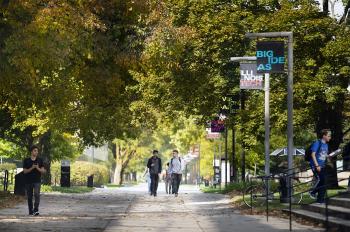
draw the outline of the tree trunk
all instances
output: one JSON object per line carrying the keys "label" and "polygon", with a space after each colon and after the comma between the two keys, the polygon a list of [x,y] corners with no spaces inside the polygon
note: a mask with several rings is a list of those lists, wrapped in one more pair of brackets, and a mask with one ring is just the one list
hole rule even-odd
{"label": "tree trunk", "polygon": [[323,13],[326,15],[328,15],[329,11],[329,0],[323,0]]}
{"label": "tree trunk", "polygon": [[113,144],[112,151],[113,155],[115,159],[115,165],[114,180],[114,184],[120,185],[123,184],[123,177],[125,170],[127,167],[129,163],[129,161],[133,158],[136,153],[136,151],[132,149],[129,150],[127,147],[122,147],[121,145],[117,144]]}
{"label": "tree trunk", "polygon": [[44,167],[46,170],[46,174],[43,175],[43,184],[47,185],[51,185],[51,131],[49,130],[41,137],[39,141],[39,145],[41,150],[41,158],[42,158],[44,163]]}
{"label": "tree trunk", "polygon": [[340,23],[347,23],[346,20],[347,22],[347,17],[349,17],[348,14],[348,12],[350,8],[350,0],[348,0],[348,1],[344,9],[344,12],[340,20]]}
{"label": "tree trunk", "polygon": [[123,171],[121,167],[121,165],[117,164],[115,169],[114,176],[114,184],[119,185],[123,184]]}

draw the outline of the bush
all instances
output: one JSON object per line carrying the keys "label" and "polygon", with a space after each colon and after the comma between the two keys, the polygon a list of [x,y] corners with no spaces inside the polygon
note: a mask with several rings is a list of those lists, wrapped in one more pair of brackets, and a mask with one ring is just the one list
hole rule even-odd
{"label": "bush", "polygon": [[0,172],[6,170],[10,171],[16,169],[16,165],[12,163],[4,163],[0,164]]}
{"label": "bush", "polygon": [[[71,170],[70,168],[71,174],[70,178],[71,182],[71,185],[85,186],[87,183],[87,177],[94,174],[94,178],[93,178],[95,186],[99,186],[105,184],[109,182],[109,172],[108,168],[103,165],[97,164],[92,163],[84,161],[77,161],[71,164]],[[59,184],[60,177],[60,162],[56,162],[51,164],[51,172],[53,183],[56,177],[57,184],[58,182]]]}

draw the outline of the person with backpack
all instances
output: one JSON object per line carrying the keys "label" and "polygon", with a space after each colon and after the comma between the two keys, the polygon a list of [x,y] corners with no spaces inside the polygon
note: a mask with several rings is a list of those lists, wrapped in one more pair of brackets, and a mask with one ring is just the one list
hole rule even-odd
{"label": "person with backpack", "polygon": [[161,159],[158,156],[158,152],[157,150],[153,150],[153,154],[151,158],[148,160],[147,167],[148,167],[151,179],[151,196],[153,195],[155,198],[157,195],[157,191],[159,179],[159,174],[161,173],[162,169]]}
{"label": "person with backpack", "polygon": [[325,167],[328,154],[328,143],[331,138],[331,131],[328,129],[323,129],[321,132],[321,138],[313,143],[307,150],[305,155],[305,159],[310,162],[310,166],[314,174],[315,182],[313,188],[310,192],[310,197],[315,199],[317,196],[317,203],[321,203],[321,204],[325,202],[325,193],[326,189],[324,185],[325,185]]}
{"label": "person with backpack", "polygon": [[173,157],[170,162],[170,168],[172,183],[172,193],[176,195],[174,196],[177,197],[178,195],[179,187],[181,182],[182,176],[182,172],[184,165],[183,160],[179,157],[178,150],[173,150]]}

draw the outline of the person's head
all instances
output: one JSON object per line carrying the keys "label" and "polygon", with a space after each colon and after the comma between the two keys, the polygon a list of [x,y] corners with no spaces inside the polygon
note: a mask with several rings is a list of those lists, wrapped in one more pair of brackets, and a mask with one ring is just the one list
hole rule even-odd
{"label": "person's head", "polygon": [[152,154],[154,155],[152,156],[157,156],[159,152],[157,151],[159,150],[153,150]]}
{"label": "person's head", "polygon": [[34,145],[30,147],[31,156],[36,157],[37,157],[38,153],[39,153],[39,149],[38,146]]}
{"label": "person's head", "polygon": [[331,138],[331,130],[329,129],[324,129],[322,130],[321,131],[321,140],[322,138],[325,142],[329,142]]}
{"label": "person's head", "polygon": [[178,150],[174,149],[172,153],[173,155],[173,157],[178,157]]}

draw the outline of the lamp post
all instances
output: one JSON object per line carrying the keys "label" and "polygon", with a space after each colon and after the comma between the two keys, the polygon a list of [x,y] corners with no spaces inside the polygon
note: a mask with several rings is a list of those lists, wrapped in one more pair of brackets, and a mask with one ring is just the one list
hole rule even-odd
{"label": "lamp post", "polygon": [[[242,138],[242,143],[241,162],[241,178],[242,182],[245,182],[245,156],[244,143]],[[256,56],[244,56],[242,57],[230,57],[230,61],[232,62],[251,61],[256,61]],[[241,109],[244,110],[244,98],[241,93]],[[234,147],[234,129],[232,129],[233,139],[233,149]],[[234,148],[233,151],[233,155],[232,160],[234,166],[234,159],[235,161],[234,152]],[[243,130],[243,125],[241,131],[242,134]],[[233,169],[235,169],[234,167]]]}

